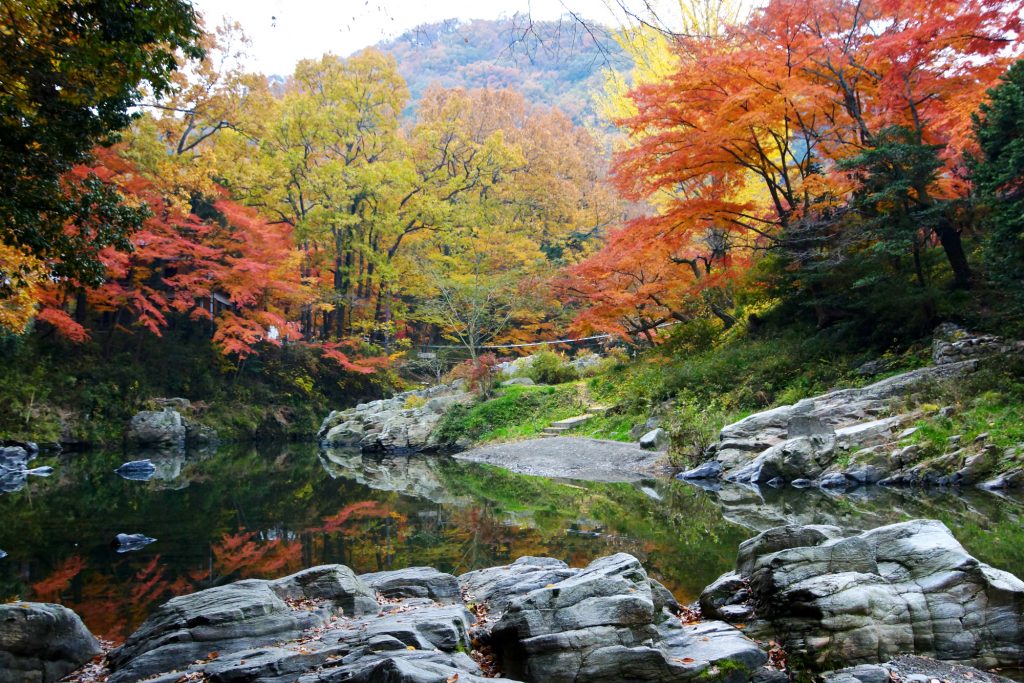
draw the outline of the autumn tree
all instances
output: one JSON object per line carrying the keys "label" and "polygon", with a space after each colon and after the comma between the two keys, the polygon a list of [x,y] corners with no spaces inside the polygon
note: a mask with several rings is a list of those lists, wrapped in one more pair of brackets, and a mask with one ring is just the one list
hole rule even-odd
{"label": "autumn tree", "polygon": [[[179,52],[187,58],[201,57],[199,22],[190,4],[180,0],[149,0],[127,4],[114,0],[11,0],[0,14],[0,145],[0,240],[23,255],[0,263],[0,280],[17,285],[17,266],[26,255],[42,260],[58,275],[96,284],[104,274],[98,255],[106,247],[128,248],[128,237],[139,224],[132,213],[115,208],[120,198],[91,177],[70,183],[64,178],[74,165],[88,161],[95,145],[109,143],[132,121],[132,109],[147,92],[158,96],[170,90]],[[105,212],[107,221],[92,220],[96,212]]]}

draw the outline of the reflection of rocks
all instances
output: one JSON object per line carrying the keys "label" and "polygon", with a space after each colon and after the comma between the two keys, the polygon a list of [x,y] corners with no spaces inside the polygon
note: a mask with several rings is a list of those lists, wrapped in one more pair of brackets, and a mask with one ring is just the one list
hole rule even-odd
{"label": "reflection of rocks", "polygon": [[722,481],[717,488],[709,491],[719,503],[723,517],[729,521],[757,532],[778,526],[821,524],[837,526],[847,532],[857,532],[913,518],[944,516],[987,527],[991,520],[1011,518],[1024,506],[1024,501],[1014,500],[1014,506],[1008,506],[999,498],[977,490],[966,490],[956,493],[939,489],[911,489],[880,487],[865,487],[833,492],[816,488],[800,490],[790,487],[778,489],[738,485]]}
{"label": "reflection of rocks", "polygon": [[[931,383],[953,381],[976,370],[984,356],[1024,350],[1020,344],[1010,346],[993,337],[969,335],[959,328],[944,326],[935,332],[934,351],[935,365],[895,375],[865,387],[839,390],[752,415],[721,430],[718,442],[707,449],[724,479],[743,484],[782,486],[796,482],[802,487],[812,484],[828,489],[842,489],[874,484],[925,486],[973,486],[990,479],[985,488],[1000,489],[1024,485],[1024,471],[1012,450],[1005,453],[981,439],[969,444],[951,443],[947,453],[927,458],[918,446],[905,443],[914,430],[906,428],[924,415],[926,408],[906,408],[916,393]],[[679,475],[684,479],[715,478],[715,472],[706,465]],[[1009,473],[991,480],[992,475],[1012,469]]]}
{"label": "reflection of rocks", "polygon": [[99,644],[75,613],[59,605],[42,603],[16,602],[0,605],[0,683],[55,682],[101,652]]}
{"label": "reflection of rocks", "polygon": [[[878,663],[905,652],[985,667],[1018,665],[1024,657],[1024,583],[1009,573],[985,565],[969,555],[940,521],[917,520],[883,527],[845,538],[836,526],[773,528],[740,545],[736,571],[719,579],[700,599],[707,617],[729,619],[743,618],[752,634],[779,641],[789,655],[820,669],[837,664]],[[736,611],[747,607],[751,615]]]}
{"label": "reflection of rocks", "polygon": [[436,458],[412,455],[397,457],[385,455],[365,455],[354,449],[327,448],[321,451],[321,464],[331,477],[348,479],[377,490],[396,492],[443,504],[465,504],[465,499],[456,497],[449,493],[437,470],[444,464]]}
{"label": "reflection of rocks", "polygon": [[138,533],[132,534],[118,533],[112,543],[118,553],[132,552],[140,549],[158,540]]}
{"label": "reflection of rocks", "polygon": [[464,391],[464,381],[459,380],[449,385],[440,385],[421,390],[402,393],[392,398],[374,401],[343,411],[332,411],[323,422],[318,434],[322,447],[356,446],[365,451],[404,453],[433,450],[448,445],[437,443],[431,436],[450,406],[472,402],[473,395]]}
{"label": "reflection of rocks", "polygon": [[156,467],[150,459],[141,459],[127,462],[118,467],[115,471],[122,478],[133,481],[147,481],[156,475]]}
{"label": "reflection of rocks", "polygon": [[12,493],[20,490],[26,486],[28,475],[46,477],[53,473],[53,467],[46,466],[29,469],[27,464],[36,457],[39,451],[35,444],[30,442],[26,442],[19,445],[11,445],[0,447],[0,493]]}

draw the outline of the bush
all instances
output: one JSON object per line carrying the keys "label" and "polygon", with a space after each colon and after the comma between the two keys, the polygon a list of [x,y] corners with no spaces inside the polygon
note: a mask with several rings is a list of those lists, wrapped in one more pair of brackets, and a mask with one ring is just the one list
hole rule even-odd
{"label": "bush", "polygon": [[527,374],[533,381],[539,384],[547,384],[554,385],[566,383],[578,379],[578,373],[561,355],[548,351],[537,353],[528,369]]}

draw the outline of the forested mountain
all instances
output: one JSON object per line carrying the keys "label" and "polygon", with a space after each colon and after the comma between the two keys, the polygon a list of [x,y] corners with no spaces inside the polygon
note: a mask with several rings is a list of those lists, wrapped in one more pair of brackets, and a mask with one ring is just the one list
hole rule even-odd
{"label": "forested mountain", "polygon": [[455,19],[420,26],[392,40],[380,43],[377,48],[396,57],[400,73],[407,83],[413,102],[417,102],[433,82],[445,88],[512,88],[522,93],[530,102],[558,107],[579,123],[593,116],[593,94],[601,89],[603,68],[623,65],[625,56],[613,40],[575,21],[549,22],[530,22],[520,14],[507,19],[466,21]]}

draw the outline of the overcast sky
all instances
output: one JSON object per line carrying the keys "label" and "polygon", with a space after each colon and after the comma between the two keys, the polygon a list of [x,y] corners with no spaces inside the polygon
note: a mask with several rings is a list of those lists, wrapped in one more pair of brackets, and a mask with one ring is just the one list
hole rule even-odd
{"label": "overcast sky", "polygon": [[267,74],[289,75],[298,59],[314,57],[330,52],[344,56],[385,39],[395,37],[418,25],[454,17],[466,19],[492,19],[527,11],[535,19],[556,19],[568,10],[592,20],[608,23],[616,21],[603,0],[193,0],[193,4],[206,18],[208,27],[215,27],[225,15],[238,21],[252,42],[249,67]]}

